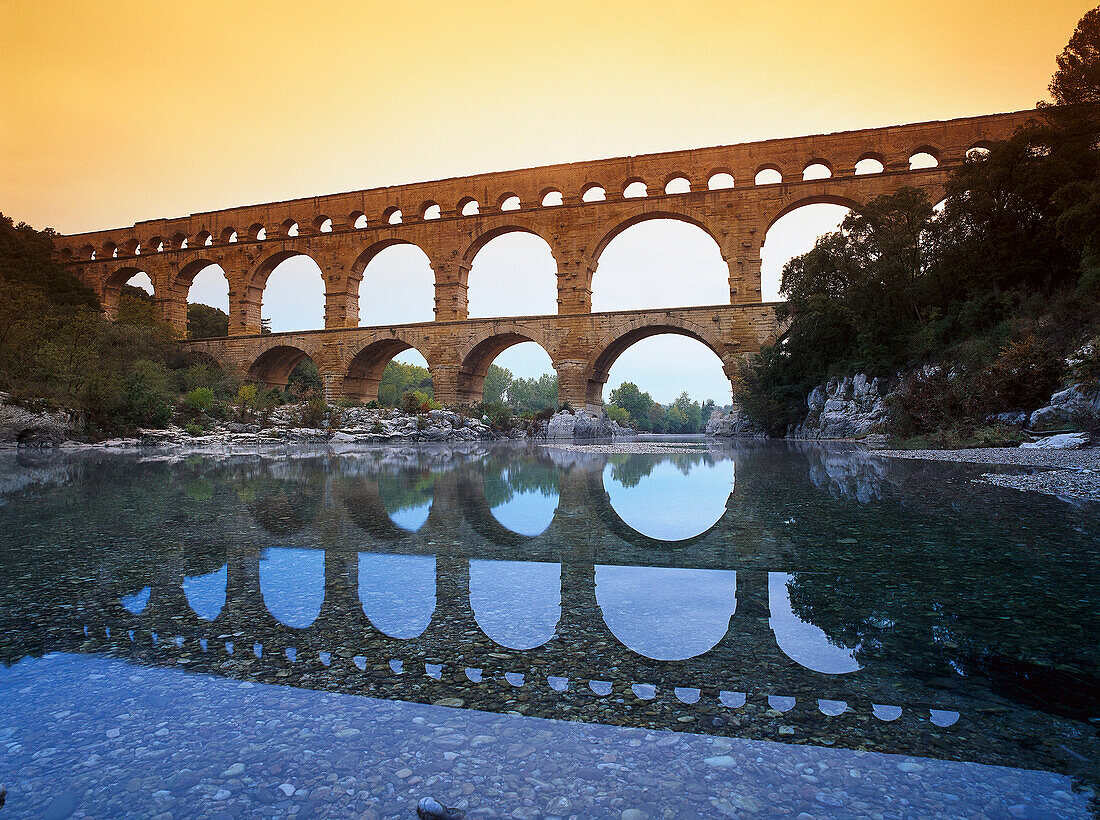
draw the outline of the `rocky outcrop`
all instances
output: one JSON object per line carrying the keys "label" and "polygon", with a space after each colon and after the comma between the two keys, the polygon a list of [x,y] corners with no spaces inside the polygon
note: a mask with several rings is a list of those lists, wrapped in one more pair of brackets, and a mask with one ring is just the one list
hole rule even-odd
{"label": "rocky outcrop", "polygon": [[622,437],[634,435],[634,431],[621,426],[603,413],[599,415],[585,410],[570,411],[562,410],[555,414],[547,421],[539,425],[535,432],[535,437],[558,440],[563,439],[589,439]]}
{"label": "rocky outcrop", "polygon": [[1069,431],[1100,428],[1100,384],[1078,383],[1053,394],[1048,405],[1037,409],[1030,414],[1027,424],[1030,430],[1037,432]]}
{"label": "rocky outcrop", "polygon": [[756,438],[765,438],[767,433],[738,408],[734,407],[728,414],[719,410],[713,412],[705,427],[705,435],[719,437]]}
{"label": "rocky outcrop", "polygon": [[62,410],[52,410],[40,409],[13,403],[9,394],[0,393],[0,445],[35,446],[54,446],[76,435],[80,426],[77,414]]}
{"label": "rocky outcrop", "polygon": [[1090,434],[1081,432],[1079,433],[1064,433],[1047,436],[1034,442],[1025,442],[1020,445],[1020,449],[1082,449],[1090,444]]}
{"label": "rocky outcrop", "polygon": [[799,439],[839,439],[862,438],[870,434],[884,432],[887,420],[887,414],[884,401],[887,391],[887,382],[880,378],[869,380],[865,374],[858,374],[852,377],[833,378],[825,385],[818,385],[807,397],[808,412],[806,418],[789,433],[789,437]]}

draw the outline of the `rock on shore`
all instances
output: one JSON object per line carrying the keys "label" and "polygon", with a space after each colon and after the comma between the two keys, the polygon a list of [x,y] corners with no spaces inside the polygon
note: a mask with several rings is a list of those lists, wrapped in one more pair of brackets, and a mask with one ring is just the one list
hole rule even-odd
{"label": "rock on shore", "polygon": [[604,413],[599,415],[583,410],[573,412],[562,410],[555,414],[546,423],[544,428],[541,424],[535,434],[535,438],[560,439],[585,439],[622,437],[635,435],[633,431],[623,427],[611,419]]}
{"label": "rock on shore", "polygon": [[53,446],[73,437],[79,427],[79,419],[76,414],[63,410],[37,409],[31,406],[13,403],[10,394],[0,392],[0,445]]}

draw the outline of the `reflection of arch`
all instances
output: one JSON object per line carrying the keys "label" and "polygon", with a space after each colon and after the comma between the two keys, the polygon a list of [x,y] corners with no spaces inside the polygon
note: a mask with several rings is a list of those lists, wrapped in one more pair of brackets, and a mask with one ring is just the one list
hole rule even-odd
{"label": "reflection of arch", "polygon": [[460,499],[463,518],[477,534],[492,544],[509,547],[520,545],[532,539],[506,528],[492,513],[484,492],[483,479],[464,482],[461,488]]}
{"label": "reflection of arch", "polygon": [[351,398],[362,401],[369,401],[377,399],[379,385],[386,366],[399,354],[410,349],[416,349],[412,342],[395,335],[395,337],[369,343],[355,354],[348,364],[343,385],[344,393]]}
{"label": "reflection of arch", "polygon": [[635,343],[649,337],[666,333],[685,336],[701,342],[717,355],[726,368],[725,345],[719,337],[703,326],[689,320],[666,316],[659,323],[637,327],[624,333],[611,333],[595,346],[593,354],[589,361],[589,377],[586,400],[590,405],[599,406],[603,403],[602,392],[610,370],[614,363],[624,351]]}
{"label": "reflection of arch", "polygon": [[260,592],[268,612],[279,622],[293,628],[302,629],[310,626],[320,614],[325,596],[325,552],[321,550],[281,547],[262,549],[259,564]]}
{"label": "reflection of arch", "polygon": [[699,228],[709,235],[721,252],[721,247],[716,238],[721,235],[720,229],[703,216],[689,211],[680,211],[664,208],[660,210],[639,210],[625,219],[619,218],[602,226],[597,235],[601,238],[592,245],[591,263],[594,268],[603,252],[611,241],[628,228],[646,221],[657,219],[670,219],[687,223]]}
{"label": "reflection of arch", "polygon": [[249,369],[248,380],[274,387],[285,387],[292,371],[297,364],[307,357],[313,358],[310,354],[300,348],[284,344],[274,344],[258,356]]}
{"label": "reflection of arch", "polygon": [[777,644],[784,654],[804,668],[828,674],[841,674],[859,670],[860,664],[854,659],[854,650],[837,646],[829,641],[823,630],[811,623],[802,620],[793,611],[787,586],[792,576],[781,572],[770,572],[768,580],[769,592],[770,625],[774,633]]}
{"label": "reflection of arch", "polygon": [[249,505],[250,511],[256,524],[268,534],[279,536],[293,535],[313,523],[321,507],[321,499],[316,489],[308,484],[284,481],[261,480],[255,484],[255,496]]}
{"label": "reflection of arch", "polygon": [[701,655],[717,646],[728,632],[730,620],[736,608],[736,571],[718,570],[597,565],[595,569],[596,599],[608,628],[618,641],[636,654],[659,660],[682,660]]}
{"label": "reflection of arch", "polygon": [[204,620],[211,621],[215,620],[222,610],[226,602],[228,575],[228,564],[224,564],[218,569],[205,574],[185,577],[182,583],[182,587],[189,606],[194,613]]}
{"label": "reflection of arch", "polygon": [[612,506],[609,495],[603,488],[601,472],[601,490],[591,492],[590,502],[593,513],[606,529],[625,543],[637,547],[643,547],[663,551],[674,545],[678,549],[683,549],[712,538],[724,525],[728,512],[728,501],[726,512],[706,530],[689,538],[677,541],[668,541],[650,537],[634,529],[621,518],[617,510]]}
{"label": "reflection of arch", "polygon": [[476,559],[469,562],[470,582],[470,603],[477,623],[487,637],[503,647],[518,650],[529,650],[542,645],[553,638],[561,615],[561,564],[525,561],[489,561]]}
{"label": "reflection of arch", "polygon": [[436,561],[435,556],[399,555],[359,552],[358,557],[358,594],[364,613],[375,628],[392,637],[405,640],[417,637],[429,626],[437,605]]}
{"label": "reflection of arch", "polygon": [[[712,530],[727,512],[735,482],[735,465],[733,460],[716,460],[703,454],[678,454],[659,459],[649,456],[630,456],[622,460],[610,461],[605,465],[603,483],[609,503],[618,518],[630,528],[646,536],[666,542],[682,542],[692,539]],[[661,503],[655,506],[651,501],[660,497]]]}
{"label": "reflection of arch", "polygon": [[376,540],[388,541],[392,542],[407,538],[410,532],[395,523],[387,510],[377,480],[358,479],[341,482],[339,490],[339,497],[352,522],[364,532]]}

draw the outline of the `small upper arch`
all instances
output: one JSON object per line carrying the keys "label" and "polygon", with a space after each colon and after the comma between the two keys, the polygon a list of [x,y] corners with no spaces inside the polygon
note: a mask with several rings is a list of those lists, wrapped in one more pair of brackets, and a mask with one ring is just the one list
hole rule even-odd
{"label": "small upper arch", "polygon": [[604,201],[606,198],[606,191],[604,187],[598,183],[587,183],[582,187],[581,194],[581,198],[583,202],[591,202]]}
{"label": "small upper arch", "polygon": [[76,253],[76,258],[82,260],[92,260],[96,258],[96,252],[94,246],[89,243],[81,246]]}
{"label": "small upper arch", "polygon": [[823,179],[827,179],[833,177],[833,168],[831,163],[824,159],[816,158],[807,163],[802,174],[802,179],[806,181]]}
{"label": "small upper arch", "polygon": [[165,241],[163,237],[159,235],[155,235],[143,246],[146,247],[152,252],[161,253],[165,248]]}
{"label": "small upper arch", "polygon": [[498,209],[503,212],[519,210],[521,206],[521,202],[519,196],[511,192],[506,192],[499,197],[498,202]]}
{"label": "small upper arch", "polygon": [[118,246],[112,241],[108,240],[102,247],[102,253],[97,255],[98,258],[117,258],[118,252]]}
{"label": "small upper arch", "polygon": [[262,241],[266,240],[266,227],[261,223],[254,223],[249,228],[247,232],[248,238],[255,241]]}
{"label": "small upper arch", "polygon": [[941,160],[942,151],[937,147],[930,144],[926,144],[916,147],[911,153],[909,159],[909,166],[910,170],[915,170],[938,167]]}
{"label": "small upper arch", "polygon": [[467,216],[478,215],[480,212],[480,206],[478,201],[471,197],[464,197],[457,203],[457,209],[462,216]]}
{"label": "small upper arch", "polygon": [[355,229],[361,229],[367,227],[367,219],[365,213],[360,210],[353,210],[348,215],[348,223]]}
{"label": "small upper arch", "polygon": [[231,225],[222,230],[220,237],[220,242],[224,244],[238,242],[238,232]]}
{"label": "small upper arch", "polygon": [[691,192],[691,184],[686,174],[679,172],[674,172],[667,175],[664,182],[663,190],[666,195],[685,194]]}
{"label": "small upper arch", "polygon": [[648,196],[648,188],[645,182],[639,177],[633,177],[627,179],[624,183],[621,195],[625,198],[643,198]]}
{"label": "small upper arch", "polygon": [[187,248],[189,244],[187,235],[182,232],[177,232],[169,239],[169,245],[170,249],[175,250],[183,249]]}
{"label": "small upper arch", "polygon": [[886,159],[884,155],[878,152],[871,151],[869,152],[864,152],[857,160],[854,167],[854,174],[859,175],[875,174],[884,172]]}
{"label": "small upper arch", "polygon": [[292,218],[288,218],[281,223],[281,227],[284,235],[290,237],[294,237],[299,235],[299,223]]}
{"label": "small upper arch", "polygon": [[711,170],[708,176],[707,188],[710,190],[731,189],[735,187],[735,179],[730,168],[726,167],[719,167]]}
{"label": "small upper arch", "polygon": [[559,206],[563,204],[563,195],[561,191],[554,187],[548,187],[541,192],[540,197],[540,204],[545,207]]}
{"label": "small upper arch", "polygon": [[764,185],[781,183],[783,180],[782,172],[778,165],[770,163],[759,166],[754,175],[754,185]]}
{"label": "small upper arch", "polygon": [[140,255],[141,249],[141,242],[135,238],[131,238],[122,245],[122,251],[123,255],[135,256]]}
{"label": "small upper arch", "polygon": [[441,208],[439,204],[432,200],[425,200],[421,205],[418,212],[423,220],[438,220],[441,216]]}
{"label": "small upper arch", "polygon": [[993,142],[985,140],[980,140],[971,145],[964,154],[966,160],[974,160],[987,159],[993,147]]}
{"label": "small upper arch", "polygon": [[383,212],[383,221],[387,224],[393,225],[402,223],[403,215],[401,209],[396,206],[388,206]]}

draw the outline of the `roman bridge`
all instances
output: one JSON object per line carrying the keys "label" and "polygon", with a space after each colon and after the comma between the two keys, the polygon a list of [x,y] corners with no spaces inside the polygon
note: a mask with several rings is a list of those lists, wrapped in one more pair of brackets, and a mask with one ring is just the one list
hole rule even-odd
{"label": "roman bridge", "polygon": [[[948,175],[972,153],[1010,135],[1036,114],[1026,111],[531,168],[276,202],[141,222],[126,228],[58,237],[58,257],[96,291],[108,316],[115,312],[121,286],[142,271],[151,278],[158,314],[184,336],[188,292],[199,271],[218,264],[229,284],[229,339],[186,341],[185,348],[209,356],[241,377],[279,387],[305,355],[314,358],[329,397],[374,398],[382,369],[396,354],[413,347],[427,360],[437,398],[449,403],[479,400],[488,364],[507,347],[525,341],[536,341],[547,351],[559,376],[560,398],[576,407],[600,405],[608,369],[621,352],[644,336],[669,332],[695,338],[714,350],[731,376],[740,357],[755,352],[778,331],[772,306],[761,302],[760,254],[770,228],[781,217],[807,204],[830,203],[851,207],[909,185],[924,190],[934,202],[943,196]],[[728,267],[729,303],[705,307],[592,313],[592,283],[603,249],[626,228],[659,217],[696,225],[714,239]],[[549,245],[557,266],[557,315],[469,319],[466,282],[476,254],[492,239],[515,230],[538,235]],[[434,322],[384,327],[359,327],[360,286],[367,265],[381,250],[400,243],[414,244],[426,253],[435,275]],[[312,258],[321,269],[325,292],[324,330],[261,335],[262,298],[270,274],[284,260],[301,254]]]}

